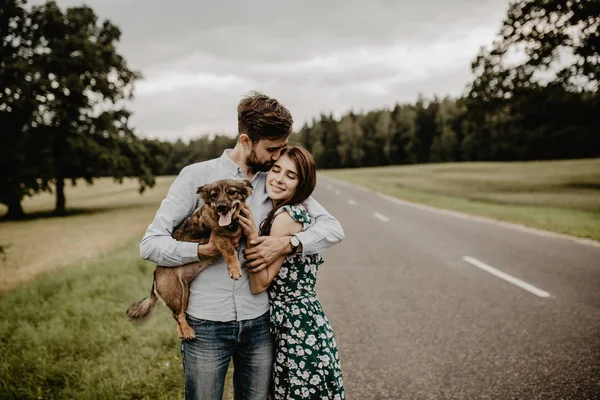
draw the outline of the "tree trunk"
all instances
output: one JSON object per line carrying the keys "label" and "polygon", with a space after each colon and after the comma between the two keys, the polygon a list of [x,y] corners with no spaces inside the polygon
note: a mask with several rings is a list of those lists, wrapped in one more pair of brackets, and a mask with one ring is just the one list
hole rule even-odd
{"label": "tree trunk", "polygon": [[54,213],[58,215],[66,214],[66,203],[64,189],[64,159],[63,161],[65,143],[67,139],[65,133],[59,127],[55,129],[54,135],[53,152],[56,180],[56,200]]}
{"label": "tree trunk", "polygon": [[10,197],[7,203],[8,209],[6,216],[6,218],[11,219],[21,219],[24,215],[24,211],[22,207],[20,196],[16,195]]}
{"label": "tree trunk", "polygon": [[65,214],[66,210],[66,203],[64,191],[64,178],[60,177],[57,177],[56,182],[56,202],[55,213],[60,215]]}

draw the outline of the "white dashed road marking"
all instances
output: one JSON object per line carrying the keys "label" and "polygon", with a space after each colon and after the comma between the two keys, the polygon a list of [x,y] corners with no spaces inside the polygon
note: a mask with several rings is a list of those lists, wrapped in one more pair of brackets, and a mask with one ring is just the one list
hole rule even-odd
{"label": "white dashed road marking", "polygon": [[374,217],[382,221],[386,222],[390,221],[388,220],[390,219],[385,216],[376,212],[372,215],[374,215]]}
{"label": "white dashed road marking", "polygon": [[480,261],[468,256],[464,256],[463,260],[493,275],[499,278],[511,283],[540,297],[546,298],[551,296],[551,294],[534,286],[530,284],[492,267]]}
{"label": "white dashed road marking", "polygon": [[349,199],[348,202],[350,205],[355,205],[357,204],[356,201],[355,201],[351,199]]}

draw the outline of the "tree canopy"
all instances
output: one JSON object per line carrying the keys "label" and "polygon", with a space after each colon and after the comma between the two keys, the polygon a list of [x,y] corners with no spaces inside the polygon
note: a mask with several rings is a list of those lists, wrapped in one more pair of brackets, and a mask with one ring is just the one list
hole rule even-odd
{"label": "tree canopy", "polygon": [[3,0],[4,4],[0,15],[0,35],[2,42],[0,53],[0,75],[4,92],[0,94],[0,121],[3,125],[1,162],[3,171],[9,171],[0,182],[0,201],[9,206],[9,216],[19,216],[22,212],[20,202],[23,196],[50,189],[53,182],[56,192],[56,212],[65,212],[64,182],[69,179],[74,183],[81,178],[91,183],[98,176],[111,176],[118,180],[126,176],[138,178],[141,190],[154,184],[153,172],[148,165],[148,151],[128,123],[130,114],[119,102],[132,96],[134,82],[141,77],[139,73],[130,69],[125,60],[115,49],[121,35],[120,30],[108,21],[99,21],[93,10],[87,6],[73,7],[62,11],[53,0],[27,10],[22,0]]}

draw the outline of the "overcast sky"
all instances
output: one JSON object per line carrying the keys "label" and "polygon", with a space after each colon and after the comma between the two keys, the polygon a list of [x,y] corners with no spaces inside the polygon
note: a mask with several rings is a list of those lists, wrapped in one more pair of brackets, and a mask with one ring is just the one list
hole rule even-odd
{"label": "overcast sky", "polygon": [[[339,116],[352,108],[357,111],[393,106],[397,102],[414,102],[419,93],[429,96],[460,95],[472,77],[470,66],[480,46],[491,44],[508,9],[508,0],[297,0],[236,1],[160,0],[86,0],[86,4],[90,5],[102,19],[108,19],[122,29],[122,38],[119,50],[133,68],[142,72],[144,79],[136,84],[135,100],[128,106],[133,112],[132,123],[138,135],[173,140],[180,138],[186,140],[210,133],[237,134],[237,102],[250,91],[257,90],[276,98],[290,109],[295,121],[295,130],[322,112]],[[76,0],[57,0],[63,8],[84,3]]]}

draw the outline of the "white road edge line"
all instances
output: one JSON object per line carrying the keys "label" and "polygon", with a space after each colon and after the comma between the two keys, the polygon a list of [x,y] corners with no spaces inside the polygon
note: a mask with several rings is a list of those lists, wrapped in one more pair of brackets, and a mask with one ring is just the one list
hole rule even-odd
{"label": "white road edge line", "polygon": [[492,267],[480,261],[468,256],[464,256],[463,260],[493,275],[497,277],[515,285],[533,294],[543,298],[551,297],[551,294],[534,286],[530,284]]}
{"label": "white road edge line", "polygon": [[349,199],[348,202],[350,205],[355,205],[357,204],[356,201],[355,201],[351,199]]}
{"label": "white road edge line", "polygon": [[385,222],[389,222],[390,219],[383,215],[376,212],[372,215],[374,215],[374,217],[380,220]]}

